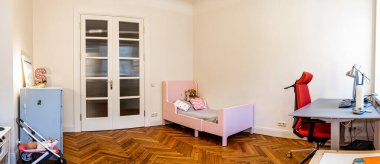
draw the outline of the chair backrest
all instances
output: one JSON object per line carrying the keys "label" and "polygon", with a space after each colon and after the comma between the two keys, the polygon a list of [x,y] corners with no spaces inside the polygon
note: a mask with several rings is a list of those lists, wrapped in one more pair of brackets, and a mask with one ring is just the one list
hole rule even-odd
{"label": "chair backrest", "polygon": [[313,77],[313,75],[311,73],[307,72],[303,72],[303,73],[300,79],[297,80],[295,84],[295,93],[296,97],[297,109],[299,109],[306,105],[310,104],[311,103],[311,99],[309,90],[308,85],[312,79]]}
{"label": "chair backrest", "polygon": [[[295,110],[297,110],[311,103],[311,99],[309,90],[308,85],[312,79],[313,77],[313,75],[311,73],[307,72],[303,72],[302,76],[296,81],[294,85],[295,91],[295,100],[296,104]],[[302,135],[298,133],[298,130],[302,124],[302,118],[295,117],[294,120],[294,122],[292,128],[294,129],[294,133],[300,137],[302,137]]]}

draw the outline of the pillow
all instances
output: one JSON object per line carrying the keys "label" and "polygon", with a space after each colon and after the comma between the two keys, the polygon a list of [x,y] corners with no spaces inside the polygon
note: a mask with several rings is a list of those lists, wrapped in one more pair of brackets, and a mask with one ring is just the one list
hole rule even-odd
{"label": "pillow", "polygon": [[194,111],[195,110],[191,103],[188,101],[182,101],[184,102],[190,106],[189,110],[187,111]]}
{"label": "pillow", "polygon": [[206,109],[207,107],[206,103],[205,102],[202,98],[193,98],[195,99],[190,99],[190,101],[193,106],[195,110],[199,110]]}
{"label": "pillow", "polygon": [[182,100],[176,100],[174,104],[177,108],[184,111],[188,111],[190,109],[191,105],[186,102]]}

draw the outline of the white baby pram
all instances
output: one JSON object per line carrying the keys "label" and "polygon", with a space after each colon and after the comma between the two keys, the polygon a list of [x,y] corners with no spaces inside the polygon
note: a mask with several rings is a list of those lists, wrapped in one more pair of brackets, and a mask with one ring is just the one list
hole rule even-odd
{"label": "white baby pram", "polygon": [[47,140],[38,133],[25,122],[21,119],[17,118],[16,121],[20,128],[24,131],[35,141],[42,146],[44,147],[40,149],[26,149],[26,143],[19,143],[18,149],[19,147],[20,156],[24,164],[25,163],[29,163],[36,164],[43,163],[46,161],[53,155],[59,160],[57,162],[62,164],[66,164],[66,160],[64,159],[63,155],[59,149],[55,146],[53,148],[49,148],[47,145],[42,143]]}

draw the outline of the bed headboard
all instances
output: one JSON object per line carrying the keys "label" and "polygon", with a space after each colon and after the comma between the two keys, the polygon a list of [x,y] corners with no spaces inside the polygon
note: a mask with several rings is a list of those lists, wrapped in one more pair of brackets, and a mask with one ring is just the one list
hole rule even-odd
{"label": "bed headboard", "polygon": [[173,102],[178,99],[184,99],[185,97],[185,90],[191,89],[195,89],[197,92],[198,90],[196,81],[189,80],[187,81],[163,81],[162,88],[162,95],[163,101],[172,102]]}

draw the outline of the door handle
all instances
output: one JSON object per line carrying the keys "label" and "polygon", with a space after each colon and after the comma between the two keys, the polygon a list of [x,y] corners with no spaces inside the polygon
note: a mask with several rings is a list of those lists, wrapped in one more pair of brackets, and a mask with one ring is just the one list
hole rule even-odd
{"label": "door handle", "polygon": [[113,79],[110,79],[109,84],[110,82],[110,89],[113,90]]}

